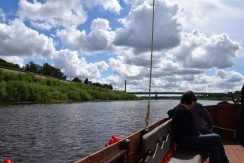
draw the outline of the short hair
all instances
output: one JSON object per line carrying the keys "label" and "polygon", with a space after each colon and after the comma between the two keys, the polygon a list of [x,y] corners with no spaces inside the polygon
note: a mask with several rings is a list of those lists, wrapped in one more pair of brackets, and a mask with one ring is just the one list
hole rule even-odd
{"label": "short hair", "polygon": [[193,91],[188,91],[184,93],[181,98],[181,103],[184,104],[191,105],[193,101],[197,101],[197,97],[195,95]]}

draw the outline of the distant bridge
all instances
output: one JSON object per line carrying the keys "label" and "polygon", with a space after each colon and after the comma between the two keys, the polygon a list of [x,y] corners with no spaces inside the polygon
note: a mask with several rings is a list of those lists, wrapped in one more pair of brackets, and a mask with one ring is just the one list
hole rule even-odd
{"label": "distant bridge", "polygon": [[[205,92],[194,92],[195,95],[200,96],[213,95],[211,96],[217,95],[215,96],[222,95],[226,95],[229,93],[221,93]],[[158,95],[181,95],[186,92],[151,92],[151,94]],[[128,92],[126,93],[137,95],[147,95],[150,93],[148,92]]]}
{"label": "distant bridge", "polygon": [[[156,99],[157,101],[157,99],[172,98],[178,98],[184,93],[186,92],[151,92],[151,97],[152,99]],[[205,92],[194,92],[196,96],[201,97],[207,97],[205,98],[209,97],[222,98],[227,96],[231,94],[227,93],[221,93]],[[137,96],[141,99],[147,99],[148,97],[149,92],[127,92],[127,93],[136,95]]]}

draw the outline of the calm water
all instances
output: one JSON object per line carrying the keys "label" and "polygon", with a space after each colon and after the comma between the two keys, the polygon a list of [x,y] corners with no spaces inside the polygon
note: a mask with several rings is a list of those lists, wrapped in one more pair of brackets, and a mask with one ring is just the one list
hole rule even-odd
{"label": "calm water", "polygon": [[[31,163],[35,162],[50,163],[55,163],[72,162],[86,155],[104,147],[104,144],[114,135],[124,138],[134,132],[145,127],[144,119],[146,111],[147,101],[118,101],[114,102],[94,102],[71,104],[34,105],[14,106],[4,107],[0,109],[0,163],[5,159],[12,159],[14,163]],[[178,100],[159,100],[155,101],[152,101],[151,118],[151,122],[154,122],[166,116],[167,111],[177,104],[178,104]],[[216,101],[199,101],[206,105],[215,104],[218,102]]]}

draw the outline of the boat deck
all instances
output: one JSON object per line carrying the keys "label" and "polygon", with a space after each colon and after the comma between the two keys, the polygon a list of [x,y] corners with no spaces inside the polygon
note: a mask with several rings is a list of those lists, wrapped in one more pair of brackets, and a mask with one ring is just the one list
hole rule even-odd
{"label": "boat deck", "polygon": [[225,150],[229,160],[230,160],[231,163],[244,163],[244,147],[242,145],[236,144],[228,144],[224,145]]}

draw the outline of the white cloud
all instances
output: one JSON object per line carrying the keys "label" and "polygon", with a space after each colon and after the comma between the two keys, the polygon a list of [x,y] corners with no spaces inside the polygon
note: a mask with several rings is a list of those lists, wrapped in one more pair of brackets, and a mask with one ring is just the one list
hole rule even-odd
{"label": "white cloud", "polygon": [[100,6],[104,8],[104,10],[106,10],[117,13],[118,14],[122,9],[122,7],[120,5],[118,0],[91,0],[93,1],[89,0],[82,0],[82,3],[86,6],[91,8],[95,6]]}
{"label": "white cloud", "polygon": [[125,82],[126,79],[127,86],[127,90],[128,92],[141,91],[146,91],[146,90],[148,86],[148,79],[142,78],[133,79],[133,80],[130,78],[121,77],[121,76],[114,74],[116,75],[111,75],[101,79],[102,83],[111,83],[116,90],[124,90],[124,86]]}
{"label": "white cloud", "polygon": [[34,21],[30,22],[31,25],[37,29],[45,30],[49,30],[53,28],[54,27],[50,24],[46,22],[39,23],[41,22],[37,23],[39,22],[32,22]]}
{"label": "white cloud", "polygon": [[243,84],[244,80],[244,76],[237,72],[233,70],[229,71],[221,70],[216,70],[216,76],[213,76],[211,79],[211,83],[210,81],[207,89],[210,90],[212,89],[213,91],[218,92],[223,92],[236,91],[241,90],[241,88]]}
{"label": "white cloud", "polygon": [[[232,40],[229,35],[225,33],[208,35],[204,33],[201,33],[196,30],[191,33],[185,32],[181,34],[179,29],[178,35],[181,39],[181,44],[173,49],[169,50],[161,48],[155,48],[153,59],[153,90],[162,91],[184,91],[188,90],[203,91],[223,91],[238,90],[244,77],[241,74],[228,71],[228,73],[221,69],[230,67],[234,65],[234,60],[238,55],[240,44],[237,42]],[[124,27],[116,31],[115,45],[117,45],[116,50],[117,58],[110,59],[109,63],[113,71],[114,75],[108,76],[106,79],[110,81],[118,88],[123,89],[124,85],[124,80],[127,79],[127,85],[132,91],[141,90],[146,91],[148,87],[149,73],[150,53],[141,47],[143,45],[149,49],[150,43],[150,17],[145,16],[150,14],[145,12],[150,6],[148,2],[139,0],[135,1],[125,0],[125,2],[132,5],[130,15],[122,20],[121,21],[124,25]],[[193,24],[196,26],[203,26],[210,22],[208,18],[202,10],[194,10],[193,15],[183,15],[189,12],[180,10],[182,15],[171,16],[174,18],[177,17],[177,22],[182,21],[182,18],[185,18],[186,23]],[[200,3],[204,3],[202,7],[210,7],[211,13],[215,13],[220,10],[230,11],[230,9],[218,1],[214,2],[207,1],[203,2]],[[229,75],[223,80],[218,74],[219,72],[214,75],[207,75],[204,71],[212,68],[218,68],[214,71],[223,71]],[[162,22],[162,26],[168,27],[167,21]],[[148,44],[145,43],[144,38],[147,38]],[[165,19],[162,15],[159,19]],[[145,31],[149,31],[146,37]],[[139,12],[144,11],[145,15]],[[197,1],[194,1],[195,5],[197,5]],[[165,2],[168,6],[169,1]],[[186,31],[193,28],[188,28]],[[192,4],[187,1],[186,3]]]}
{"label": "white cloud", "polygon": [[[123,60],[124,63],[131,65],[133,65],[145,67],[150,67],[150,52],[142,52],[134,53],[136,52],[132,49],[134,48],[126,47],[116,47],[115,52],[119,57],[119,58]],[[154,52],[153,60],[153,64],[154,66],[158,65],[160,61],[160,57],[162,57],[162,54],[160,53]]]}
{"label": "white cloud", "polygon": [[71,74],[71,77],[79,77],[84,80],[86,78],[96,80],[100,78],[101,76],[101,72],[106,71],[109,67],[107,63],[103,61],[96,62],[92,63],[87,63],[87,62],[84,57],[79,57],[79,55],[77,52],[68,50],[69,49],[65,49],[63,50],[57,51],[55,55],[53,56],[53,60],[54,66],[59,68],[69,77]]}
{"label": "white cloud", "polygon": [[223,70],[217,70],[217,76],[224,80],[224,81],[231,82],[240,82],[244,80],[243,76],[239,73],[235,71],[231,70],[233,71],[229,71],[227,72]]}
{"label": "white cloud", "polygon": [[113,72],[122,78],[126,78],[129,79],[127,78],[133,79],[140,78],[143,73],[145,69],[142,67],[134,65],[124,63],[123,60],[119,59],[111,58],[109,59],[109,63],[113,70]]}
{"label": "white cloud", "polygon": [[181,20],[185,28],[185,29],[189,29],[191,30],[197,28],[203,29],[201,27],[207,26],[211,25],[211,28],[213,28],[213,24],[211,24],[217,21],[218,23],[221,17],[225,22],[226,20],[226,16],[228,17],[234,13],[235,11],[221,0],[213,0],[215,1],[209,0],[196,0],[186,1],[176,0],[172,0],[170,1],[175,2],[179,4],[181,9],[181,13],[185,15],[181,17]]}
{"label": "white cloud", "polygon": [[236,56],[237,58],[237,53],[240,47],[239,43],[237,42],[232,41],[227,34],[212,35],[208,37],[208,36],[204,34],[197,31],[193,31],[193,33],[185,33],[183,36],[182,41],[180,46],[173,50],[173,55],[175,55],[178,61],[178,62],[182,63],[182,65],[186,67],[195,68],[206,69],[215,67],[219,69],[225,68],[233,66],[233,61]]}
{"label": "white cloud", "polygon": [[34,56],[39,55],[47,57],[55,52],[54,43],[53,45],[53,40],[42,34],[41,34],[34,30],[25,26],[25,24],[20,21],[16,19],[8,24],[1,24],[0,22],[0,55],[7,56]]}
{"label": "white cloud", "polygon": [[[142,3],[139,3],[132,8],[128,16],[122,21],[124,26],[116,31],[116,37],[114,43],[119,46],[124,46],[133,47],[135,51],[146,51],[150,49],[151,38],[152,6],[151,1],[147,0]],[[166,3],[166,1],[160,0],[156,0],[155,15],[155,33],[154,49],[157,50],[171,48],[178,45],[180,42],[180,36],[181,26],[177,19],[178,5],[174,4]]]}
{"label": "white cloud", "polygon": [[60,26],[58,25],[67,26],[74,25],[76,26],[80,24],[85,22],[87,17],[82,5],[80,4],[79,0],[65,1],[67,0],[48,0],[44,2],[41,2],[37,1],[31,2],[27,0],[20,0],[19,3],[19,10],[18,12],[20,17],[24,19],[28,19],[32,21],[37,25],[38,24],[47,24],[53,27]]}
{"label": "white cloud", "polygon": [[6,17],[2,9],[0,7],[0,22],[5,22],[6,21]]}
{"label": "white cloud", "polygon": [[[189,73],[181,74],[181,72],[169,74],[163,74],[163,71],[161,75],[153,74],[158,70],[153,69],[152,87],[152,91],[184,91],[191,90],[199,92],[226,92],[240,90],[243,82],[244,82],[244,77],[240,73],[233,71],[216,70],[216,74],[212,75],[208,75],[202,72],[200,73]],[[127,91],[148,91],[149,75],[145,71],[141,70],[133,72],[129,69],[133,67],[131,65],[127,65],[119,63],[114,64],[116,65],[110,65],[112,66],[118,65],[114,73],[114,74],[102,79],[102,81],[112,84],[115,88],[122,90],[124,89],[124,80],[127,80]],[[128,74],[125,74],[127,70]]]}
{"label": "white cloud", "polygon": [[121,7],[118,1],[116,0],[92,0],[94,1],[86,0],[74,0],[70,1],[64,0],[46,0],[45,2],[35,1],[31,2],[27,0],[20,0],[19,3],[19,9],[18,13],[21,18],[24,19],[30,20],[32,25],[37,28],[46,29],[51,29],[51,27],[56,27],[61,26],[68,27],[72,26],[76,27],[80,24],[84,23],[87,19],[87,14],[84,8],[87,7],[91,9],[96,6],[100,6],[105,10],[111,11],[112,12],[119,13],[121,9]]}
{"label": "white cloud", "polygon": [[138,6],[139,5],[145,1],[143,0],[124,0],[125,3],[129,5],[132,5],[132,7]]}
{"label": "white cloud", "polygon": [[[204,73],[204,71],[197,69],[188,68],[184,68],[178,64],[174,62],[163,57],[161,57],[158,66],[153,68],[152,79],[152,89],[155,91],[175,91],[176,88],[182,89],[186,87],[181,84],[197,81],[196,76],[200,75]],[[124,80],[127,80],[128,90],[135,91],[145,91],[148,89],[149,75],[149,68],[142,65],[143,64],[138,65],[132,64],[128,62],[126,57],[122,56],[118,56],[117,58],[109,58],[109,64],[113,72],[113,75],[107,77],[106,80],[113,84],[116,88],[123,89],[124,85]]]}
{"label": "white cloud", "polygon": [[101,83],[108,84],[108,83],[112,85],[115,90],[123,90],[125,81],[124,79],[116,75],[110,75],[104,78],[101,78],[100,81]]}
{"label": "white cloud", "polygon": [[[191,68],[183,67],[179,62],[175,62],[173,58],[169,58],[165,57],[159,57],[158,66],[153,68],[152,79],[152,91],[184,91],[191,90],[203,92],[226,92],[236,90],[238,91],[244,80],[244,76],[239,73],[234,71],[226,71],[222,69],[214,69],[217,74],[211,75],[207,75],[202,69],[196,68]],[[121,55],[116,58],[110,58],[109,64],[113,71],[113,75],[111,75],[102,80],[113,84],[114,87],[123,90],[124,86],[124,80],[127,80],[127,87],[129,91],[147,91],[148,87],[149,77],[149,70],[148,66],[143,66],[143,64],[135,65],[133,61],[133,63],[128,62],[127,57]]]}
{"label": "white cloud", "polygon": [[162,86],[159,85],[159,88],[156,84],[156,88],[158,87],[159,90],[170,91],[175,91],[177,87],[177,91],[182,91],[193,90],[197,92],[226,92],[239,90],[242,85],[243,81],[243,76],[236,72],[232,71],[233,72],[228,72],[221,70],[223,74],[224,73],[228,74],[224,79],[219,76],[219,70],[216,70],[216,74],[214,75],[208,75],[203,73],[201,74],[197,74],[189,75],[191,74],[181,76],[177,75],[173,75],[172,77],[163,77],[159,80],[164,81],[164,85]]}
{"label": "white cloud", "polygon": [[85,31],[80,31],[76,29],[72,28],[65,29],[57,32],[57,34],[61,39],[62,43],[73,50],[77,50],[81,52],[94,52],[108,50],[112,48],[112,47],[111,43],[114,38],[114,33],[111,29],[109,25],[109,21],[105,19],[98,18],[94,20],[93,21],[91,27],[91,32],[87,35]]}

